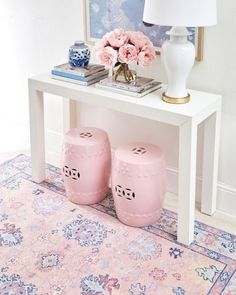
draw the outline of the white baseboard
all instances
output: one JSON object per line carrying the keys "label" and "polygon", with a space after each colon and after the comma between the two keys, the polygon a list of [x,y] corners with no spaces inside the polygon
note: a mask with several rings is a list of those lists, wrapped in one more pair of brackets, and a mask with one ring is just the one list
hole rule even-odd
{"label": "white baseboard", "polygon": [[218,192],[217,209],[231,215],[236,216],[236,188],[222,183],[218,184]]}
{"label": "white baseboard", "polygon": [[[222,183],[218,183],[217,188],[217,210],[222,211],[226,213],[231,215],[236,216],[236,188],[227,184]],[[179,170],[168,167],[167,170],[167,191],[177,194],[178,182],[178,171]],[[201,191],[202,179],[199,177],[197,177],[196,188],[196,203],[200,203],[201,201]]]}

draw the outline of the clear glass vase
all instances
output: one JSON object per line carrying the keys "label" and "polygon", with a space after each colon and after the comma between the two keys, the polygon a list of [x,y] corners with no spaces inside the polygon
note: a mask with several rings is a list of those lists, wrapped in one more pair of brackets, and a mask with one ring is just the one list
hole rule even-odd
{"label": "clear glass vase", "polygon": [[134,65],[131,66],[131,65],[124,63],[122,63],[117,66],[113,68],[112,75],[113,80],[116,81],[127,83],[135,83],[136,78],[137,74],[137,73],[136,69]]}

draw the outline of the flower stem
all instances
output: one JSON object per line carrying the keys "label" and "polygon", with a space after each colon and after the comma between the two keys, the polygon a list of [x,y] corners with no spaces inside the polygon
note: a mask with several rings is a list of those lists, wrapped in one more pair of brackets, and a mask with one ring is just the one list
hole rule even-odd
{"label": "flower stem", "polygon": [[121,63],[119,67],[115,73],[114,75],[114,79],[117,80],[119,75],[122,75],[127,83],[129,83],[135,80],[135,76],[132,71],[132,70],[129,69],[128,64],[125,63]]}

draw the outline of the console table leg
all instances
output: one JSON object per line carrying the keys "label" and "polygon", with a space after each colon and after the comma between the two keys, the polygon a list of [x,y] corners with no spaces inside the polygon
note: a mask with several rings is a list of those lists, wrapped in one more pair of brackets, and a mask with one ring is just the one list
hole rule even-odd
{"label": "console table leg", "polygon": [[203,163],[203,170],[202,191],[201,208],[201,212],[206,214],[211,215],[215,212],[216,208],[217,183],[218,169],[219,148],[220,134],[220,130],[221,112],[220,107],[214,114],[207,118],[204,124],[204,140]]}
{"label": "console table leg", "polygon": [[76,127],[76,102],[72,100],[67,98],[63,98],[63,130],[65,134],[69,129]]}
{"label": "console table leg", "polygon": [[29,98],[30,120],[30,135],[31,151],[32,177],[33,181],[39,183],[45,180],[45,148],[44,125],[44,102],[43,93],[39,91],[35,90],[35,88],[29,84]]}
{"label": "console table leg", "polygon": [[179,141],[179,172],[178,195],[178,219],[177,238],[178,242],[188,245],[193,241],[194,237],[194,221],[195,199],[196,175],[196,160],[197,132],[197,126],[193,121],[189,121],[184,124],[180,126]]}

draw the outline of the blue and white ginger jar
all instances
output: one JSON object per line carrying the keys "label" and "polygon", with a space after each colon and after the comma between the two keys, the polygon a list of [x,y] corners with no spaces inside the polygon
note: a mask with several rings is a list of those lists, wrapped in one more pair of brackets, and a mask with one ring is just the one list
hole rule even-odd
{"label": "blue and white ginger jar", "polygon": [[90,50],[88,46],[83,43],[85,42],[81,41],[75,41],[74,45],[72,45],[69,49],[69,64],[74,67],[84,67],[88,66],[90,58]]}

